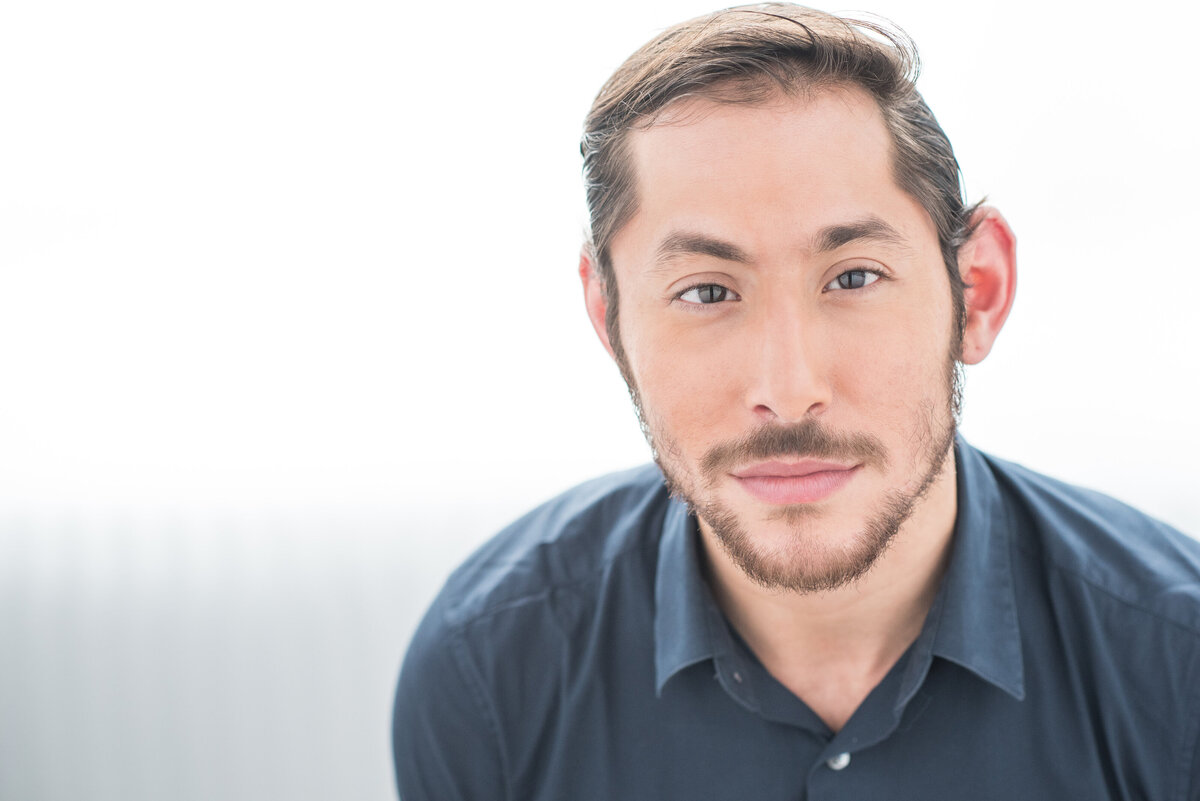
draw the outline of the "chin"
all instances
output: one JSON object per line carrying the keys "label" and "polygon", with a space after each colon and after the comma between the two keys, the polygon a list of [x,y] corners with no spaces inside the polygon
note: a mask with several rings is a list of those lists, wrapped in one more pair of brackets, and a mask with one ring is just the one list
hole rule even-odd
{"label": "chin", "polygon": [[748,498],[727,498],[728,492],[708,491],[690,506],[731,561],[750,579],[764,588],[804,593],[832,591],[850,585],[868,574],[890,548],[900,530],[916,511],[939,476],[943,475],[945,457],[932,459],[918,480],[909,482],[900,489],[873,488],[875,476],[866,473],[828,499],[815,503],[775,505]]}
{"label": "chin", "polygon": [[750,515],[751,523],[744,522],[747,518],[717,504],[697,512],[722,549],[744,574],[764,588],[801,592],[829,591],[846,586],[866,575],[887,550],[912,508],[898,497],[885,503],[880,511],[868,519],[855,522],[832,519],[826,504],[784,506],[768,512],[766,516]]}

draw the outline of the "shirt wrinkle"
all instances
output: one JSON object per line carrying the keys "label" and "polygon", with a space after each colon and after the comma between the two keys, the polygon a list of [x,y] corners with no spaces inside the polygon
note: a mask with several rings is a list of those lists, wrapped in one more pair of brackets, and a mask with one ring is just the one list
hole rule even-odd
{"label": "shirt wrinkle", "polygon": [[[1147,615],[1162,623],[1178,629],[1185,634],[1200,638],[1200,626],[1179,620],[1161,610],[1152,608],[1141,601],[1127,597],[1110,587],[1106,586],[1095,579],[1071,567],[1055,562],[1049,566],[1055,571],[1072,577],[1093,590],[1109,598],[1125,607]],[[1035,558],[1041,555],[1029,548],[1020,548],[1024,553]]]}
{"label": "shirt wrinkle", "polygon": [[[448,601],[444,611],[448,625],[469,625],[472,621],[546,595],[550,589],[575,587],[602,579],[606,570],[642,549],[650,546],[640,529],[640,514],[653,515],[660,498],[668,498],[659,470],[652,464],[594,479],[524,515],[501,531],[451,574],[441,595]],[[585,569],[581,576],[562,575],[555,572],[565,565],[567,570]],[[562,551],[571,551],[576,558],[587,549],[589,559],[562,558]],[[597,526],[597,517],[606,520],[610,525]],[[647,493],[647,480],[653,481]],[[555,570],[544,569],[554,564]]]}
{"label": "shirt wrinkle", "polygon": [[495,742],[497,756],[504,782],[504,799],[511,799],[511,773],[504,745],[505,741],[504,734],[500,726],[495,704],[476,666],[472,660],[466,638],[460,635],[453,638],[450,642],[453,655],[469,686],[472,698],[488,728]]}
{"label": "shirt wrinkle", "polygon": [[568,579],[561,579],[533,588],[522,594],[511,596],[496,600],[468,613],[464,610],[468,604],[468,600],[450,607],[446,610],[446,621],[449,626],[458,629],[465,629],[485,619],[531,603],[540,603],[553,596],[556,592],[573,590],[604,579],[604,574],[629,554],[645,547],[645,543],[633,541],[620,550],[612,554],[594,570],[585,575]]}

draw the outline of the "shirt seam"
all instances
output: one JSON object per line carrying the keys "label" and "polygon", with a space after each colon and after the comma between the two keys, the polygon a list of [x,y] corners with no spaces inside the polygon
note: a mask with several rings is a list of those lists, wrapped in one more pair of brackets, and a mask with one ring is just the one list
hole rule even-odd
{"label": "shirt seam", "polygon": [[[1057,560],[1049,563],[1050,568],[1057,572],[1069,575],[1096,591],[1105,595],[1127,607],[1139,611],[1188,634],[1195,638],[1200,638],[1200,626],[1195,626],[1176,619],[1158,610],[1150,608],[1144,604],[1125,597],[1114,590],[1099,583],[1094,579],[1073,568],[1062,565]],[[1043,556],[1036,549],[1017,542],[1016,547],[1026,555],[1036,558]]]}
{"label": "shirt seam", "polygon": [[658,537],[653,540],[639,540],[618,551],[603,561],[591,572],[586,575],[571,580],[548,583],[514,597],[505,599],[469,615],[458,615],[458,603],[450,605],[445,621],[447,626],[454,632],[463,632],[474,624],[498,614],[531,603],[544,601],[556,591],[572,589],[597,580],[609,569],[628,554],[641,548],[657,545]]}
{"label": "shirt seam", "polygon": [[479,710],[481,716],[490,731],[495,742],[496,751],[503,778],[505,799],[513,798],[512,789],[511,773],[503,746],[503,740],[500,730],[497,712],[484,683],[470,658],[469,647],[464,632],[455,632],[451,641],[453,645],[453,652],[471,692],[472,700]]}

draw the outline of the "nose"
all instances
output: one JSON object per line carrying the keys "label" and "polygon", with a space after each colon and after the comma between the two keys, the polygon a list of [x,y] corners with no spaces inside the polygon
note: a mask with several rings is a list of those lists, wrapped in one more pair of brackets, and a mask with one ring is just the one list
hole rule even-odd
{"label": "nose", "polygon": [[818,320],[810,313],[806,315],[796,302],[778,301],[770,305],[770,311],[761,318],[756,340],[746,358],[750,377],[746,402],[755,415],[764,423],[797,423],[807,417],[820,415],[827,409],[831,399],[828,359],[835,357],[823,339]]}

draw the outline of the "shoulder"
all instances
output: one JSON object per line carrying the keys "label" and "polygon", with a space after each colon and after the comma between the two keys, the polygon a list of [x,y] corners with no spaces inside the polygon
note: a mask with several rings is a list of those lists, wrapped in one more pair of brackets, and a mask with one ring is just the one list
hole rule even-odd
{"label": "shoulder", "polygon": [[[615,616],[614,629],[625,634],[649,616],[643,606],[652,587],[658,540],[670,501],[658,468],[649,466],[589,481],[534,509],[489,540],[453,572],[411,639],[401,669],[393,712],[393,747],[398,783],[405,798],[500,798],[525,764],[525,749],[537,743],[543,721],[550,719],[564,679],[558,671],[575,643],[587,640],[596,616]],[[622,590],[622,602],[613,602],[614,586]]]}
{"label": "shoulder", "polygon": [[1063,709],[1064,702],[1080,705],[1076,718],[1087,725],[1076,737],[1098,755],[1103,764],[1116,765],[1136,797],[1157,797],[1184,798],[1200,752],[1200,562],[1200,542],[1112,497],[1058,481],[1012,463],[984,456],[1006,507],[1013,544],[1014,579],[1026,664],[1035,668],[1026,672],[1026,690],[1048,709]]}
{"label": "shoulder", "polygon": [[556,589],[586,583],[599,577],[616,562],[655,552],[669,498],[660,470],[652,464],[590,480],[533,509],[486,542],[452,573],[429,613],[449,628],[458,628],[477,618],[542,597]]}
{"label": "shoulder", "polygon": [[1104,593],[1119,603],[1188,631],[1200,639],[1200,541],[1110,496],[1051,478],[1014,463],[983,456],[1006,494],[1015,500],[1017,513],[1013,523],[1017,546],[1041,560],[1047,570],[1055,571],[1061,578],[1091,592]]}

